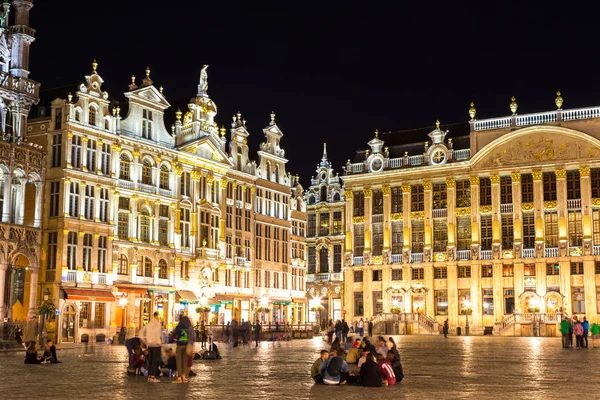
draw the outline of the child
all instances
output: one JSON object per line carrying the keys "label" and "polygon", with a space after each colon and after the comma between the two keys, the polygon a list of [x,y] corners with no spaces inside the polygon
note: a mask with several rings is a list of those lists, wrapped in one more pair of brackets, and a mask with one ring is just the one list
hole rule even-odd
{"label": "child", "polygon": [[393,385],[396,383],[396,378],[394,372],[390,363],[384,355],[378,354],[377,358],[378,364],[381,374],[383,378],[383,382],[384,386]]}

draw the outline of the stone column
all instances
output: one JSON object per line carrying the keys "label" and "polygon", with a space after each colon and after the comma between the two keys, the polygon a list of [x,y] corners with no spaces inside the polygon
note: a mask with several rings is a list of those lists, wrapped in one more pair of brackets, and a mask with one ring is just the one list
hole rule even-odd
{"label": "stone column", "polygon": [[1,211],[0,209],[0,221],[6,223],[7,223],[9,219],[11,203],[12,199],[11,193],[12,181],[12,174],[10,170],[7,175],[3,175],[0,179],[2,179],[4,183],[3,192],[4,190],[3,197],[4,201],[3,202],[3,206]]}
{"label": "stone column", "polygon": [[[103,175],[102,170],[102,147],[104,143],[102,139],[98,139],[96,142],[96,167],[95,165],[97,175]],[[114,307],[110,307],[113,309],[114,311]]]}
{"label": "stone column", "polygon": [[448,250],[456,248],[456,187],[456,182],[454,178],[446,178],[447,198],[447,211],[448,233]]}
{"label": "stone column", "polygon": [[38,229],[41,225],[41,215],[43,204],[42,192],[43,186],[43,182],[36,182],[35,184],[36,190],[35,199],[34,222],[34,227]]}
{"label": "stone column", "polygon": [[[502,245],[502,227],[501,223],[500,196],[500,175],[496,174],[490,175],[492,202],[491,206],[492,220],[493,245],[494,249],[498,255],[501,259],[503,250]],[[513,250],[512,248],[505,250]]]}
{"label": "stone column", "polygon": [[583,280],[584,284],[585,304],[585,313],[587,317],[590,322],[596,320],[598,311],[597,306],[597,300],[596,296],[597,290],[595,279],[596,278],[595,271],[595,263],[594,259],[584,260],[584,275]]}
{"label": "stone column", "polygon": [[67,139],[65,144],[66,148],[65,150],[66,166],[68,169],[72,168],[72,162],[71,164],[72,154],[72,142],[73,134],[70,130],[67,134]]}
{"label": "stone column", "polygon": [[138,200],[137,195],[133,195],[130,199],[130,210],[129,229],[130,241],[138,241],[138,205],[137,207]]}
{"label": "stone column", "polygon": [[154,244],[158,244],[159,242],[159,231],[160,211],[160,202],[157,201],[154,206],[154,215],[153,236],[153,240]]}
{"label": "stone column", "polygon": [[373,293],[372,286],[372,271],[365,266],[362,268],[363,272],[363,289],[364,311],[364,317],[371,319],[374,315],[373,302],[372,291]]}
{"label": "stone column", "polygon": [[176,203],[174,202],[169,205],[169,210],[168,231],[168,244],[170,248],[174,248],[174,244],[175,240],[174,235],[175,231],[174,222],[176,211],[175,212],[176,207]]}
{"label": "stone column", "polygon": [[88,162],[87,157],[88,153],[87,149],[89,141],[89,140],[88,136],[83,136],[82,139],[81,154],[82,164],[81,162],[83,172],[88,172],[88,168],[87,166]]}
{"label": "stone column", "polygon": [[353,236],[353,192],[350,190],[345,190],[344,196],[345,198],[345,205],[346,213],[345,211],[346,224],[345,239],[346,263],[346,267],[349,267],[353,264],[352,259],[350,256],[354,251],[353,244],[354,243]]}
{"label": "stone column", "polygon": [[[402,184],[403,208],[403,264],[410,263],[410,250],[412,245],[411,228],[410,212],[411,208],[411,188],[410,184]],[[403,279],[406,275],[403,271]],[[410,277],[409,279],[409,287],[410,285]]]}
{"label": "stone column", "polygon": [[364,197],[364,247],[365,265],[371,264],[366,262],[368,258],[370,260],[372,245],[372,190],[368,188],[363,189]]}
{"label": "stone column", "polygon": [[24,214],[25,192],[27,179],[23,178],[19,179],[19,185],[15,189],[17,190],[16,203],[14,206],[15,220],[16,224],[23,225],[24,221]]}
{"label": "stone column", "polygon": [[131,179],[133,183],[134,187],[137,187],[137,183],[141,180],[141,170],[139,160],[140,153],[137,149],[132,152],[133,154],[133,161],[131,165],[130,176],[131,174]]}
{"label": "stone column", "polygon": [[85,204],[86,182],[84,181],[80,181],[82,182],[79,182],[79,217],[80,221],[85,219]]}
{"label": "stone column", "polygon": [[481,277],[481,266],[480,262],[476,262],[471,264],[471,277],[470,281],[471,285],[470,289],[471,295],[471,301],[472,313],[470,317],[472,321],[472,326],[476,329],[481,328],[482,331],[483,329],[482,313],[483,309]]}
{"label": "stone column", "polygon": [[103,187],[99,184],[96,184],[94,190],[94,209],[93,218],[95,222],[100,222],[100,210],[101,206],[100,199],[100,191]]}
{"label": "stone column", "polygon": [[480,195],[479,190],[479,176],[470,176],[471,202],[471,221],[472,249],[477,249],[481,250],[481,243],[480,220],[479,199]]}
{"label": "stone column", "polygon": [[523,303],[522,305],[518,298],[524,291],[524,264],[521,260],[521,262],[515,262],[513,265],[513,279],[515,299],[515,304],[517,312],[528,312],[528,310],[523,309]]}
{"label": "stone column", "polygon": [[[424,195],[424,261],[426,262],[433,261],[433,232],[432,209],[432,181],[423,181]],[[431,269],[433,265],[429,265],[424,269]]]}
{"label": "stone column", "polygon": [[592,254],[593,243],[592,240],[593,231],[591,195],[591,191],[590,166],[579,167],[580,176],[581,198],[582,221],[583,229],[584,250],[586,247],[590,249],[590,254]]}
{"label": "stone column", "polygon": [[448,305],[448,313],[449,325],[455,327],[459,325],[459,321],[458,319],[460,310],[460,306],[458,303],[458,290],[457,286],[458,280],[457,266],[456,262],[447,262],[447,283]]}
{"label": "stone column", "polygon": [[36,315],[37,301],[38,279],[38,275],[39,269],[36,267],[30,269],[30,285],[29,302],[29,306],[28,317],[33,317]]}
{"label": "stone column", "polygon": [[534,195],[533,209],[535,216],[536,247],[536,257],[544,257],[544,233],[545,229],[544,220],[544,210],[543,187],[543,175],[542,171],[532,171]]}
{"label": "stone column", "polygon": [[[502,273],[502,263],[498,260],[494,260],[492,265],[493,287],[494,311],[494,320],[497,322],[503,321],[505,312],[504,307],[504,292]],[[515,296],[519,295],[515,293]],[[515,302],[517,300],[515,297]]]}
{"label": "stone column", "polygon": [[566,169],[555,169],[557,197],[556,206],[558,217],[559,239],[559,247],[565,246],[565,250],[561,252],[560,256],[568,256],[569,252],[569,248],[568,225],[567,196],[566,173]]}
{"label": "stone column", "polygon": [[5,318],[7,314],[7,309],[6,305],[10,302],[9,298],[4,299],[5,293],[4,289],[5,287],[6,269],[7,267],[5,263],[0,263],[0,288],[3,288],[0,292],[0,325],[2,325]]}
{"label": "stone column", "polygon": [[111,160],[112,166],[111,171],[111,176],[114,178],[120,178],[121,176],[120,163],[120,156],[121,148],[120,146],[116,144],[112,144],[111,149],[112,149]]}
{"label": "stone column", "polygon": [[[114,225],[115,229],[113,234],[118,235],[118,225],[119,203],[120,194],[117,190],[113,190],[108,193],[112,197],[109,201],[109,224]],[[119,238],[122,240],[127,240],[128,238]]]}

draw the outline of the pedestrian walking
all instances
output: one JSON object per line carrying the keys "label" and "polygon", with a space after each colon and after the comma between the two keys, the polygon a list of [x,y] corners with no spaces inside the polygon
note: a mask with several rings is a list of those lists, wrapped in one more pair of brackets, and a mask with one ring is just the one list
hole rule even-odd
{"label": "pedestrian walking", "polygon": [[177,338],[176,357],[177,363],[177,370],[178,376],[172,383],[185,383],[189,382],[188,377],[189,372],[188,361],[189,356],[193,354],[193,340],[194,330],[190,320],[187,316],[183,315],[180,318],[179,322],[175,329],[175,335]]}
{"label": "pedestrian walking", "polygon": [[562,347],[565,348],[571,347],[570,346],[569,336],[570,324],[566,317],[563,317],[563,321],[562,319],[560,326],[560,330],[562,335]]}
{"label": "pedestrian walking", "polygon": [[146,344],[148,348],[148,382],[154,383],[159,382],[160,371],[159,368],[159,360],[161,356],[162,336],[162,326],[159,319],[159,313],[154,311],[153,319],[140,330],[139,336]]}
{"label": "pedestrian walking", "polygon": [[364,335],[364,322],[362,318],[361,317],[357,324],[358,328],[358,335],[361,337],[365,336]]}
{"label": "pedestrian walking", "polygon": [[448,319],[446,319],[443,325],[443,333],[445,338],[447,338],[449,330],[449,326]]}
{"label": "pedestrian walking", "polygon": [[344,320],[342,320],[342,342],[345,343],[346,343],[348,335],[348,334],[350,330],[348,323]]}
{"label": "pedestrian walking", "polygon": [[225,327],[224,335],[225,341],[225,343],[229,343],[230,339],[231,332],[230,327],[230,322],[228,321]]}
{"label": "pedestrian walking", "polygon": [[580,321],[576,320],[575,321],[575,325],[574,323],[573,331],[576,337],[576,348],[578,349],[583,348],[583,331],[584,333],[583,327]]}
{"label": "pedestrian walking", "polygon": [[372,337],[373,335],[373,323],[371,319],[368,323],[368,329],[369,337]]}
{"label": "pedestrian walking", "polygon": [[335,325],[332,319],[330,319],[329,322],[327,330],[328,342],[330,344],[332,343],[334,331],[335,331]]}
{"label": "pedestrian walking", "polygon": [[588,344],[589,326],[589,320],[588,322],[585,316],[583,319],[582,325],[583,329],[583,342],[585,345],[586,350],[588,348]]}
{"label": "pedestrian walking", "polygon": [[253,327],[254,337],[256,345],[255,347],[259,347],[258,346],[260,339],[261,330],[262,328],[259,322],[260,321],[256,321]]}

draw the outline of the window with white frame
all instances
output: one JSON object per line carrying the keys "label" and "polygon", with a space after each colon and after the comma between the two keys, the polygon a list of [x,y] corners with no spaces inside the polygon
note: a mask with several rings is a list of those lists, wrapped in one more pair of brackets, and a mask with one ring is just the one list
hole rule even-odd
{"label": "window with white frame", "polygon": [[143,210],[139,218],[139,224],[140,228],[139,233],[139,240],[145,243],[150,243],[150,216],[148,211],[147,210]]}
{"label": "window with white frame", "polygon": [[130,158],[127,154],[123,153],[120,156],[120,168],[119,179],[126,180],[131,180],[131,160]]}
{"label": "window with white frame", "polygon": [[129,213],[125,212],[119,212],[118,217],[118,236],[120,240],[128,240],[129,236]]}
{"label": "window with white frame", "polygon": [[[50,202],[49,217],[56,217],[59,215],[60,193],[60,185],[61,187],[60,181],[50,182]],[[0,205],[2,205],[2,198],[4,191],[3,182],[0,181]]]}
{"label": "window with white frame", "polygon": [[181,247],[186,248],[190,248],[190,226],[191,224],[190,209],[185,208],[181,208],[180,222],[181,240]]}
{"label": "window with white frame", "polygon": [[161,189],[166,189],[166,190],[170,189],[170,186],[169,169],[166,165],[162,165],[160,168],[160,179],[159,184]]}
{"label": "window with white frame", "polygon": [[95,107],[91,105],[90,105],[88,109],[88,121],[90,125],[95,126],[96,126],[96,116],[97,112]]}
{"label": "window with white frame", "polygon": [[96,172],[96,160],[97,144],[96,140],[88,140],[87,145],[86,153],[87,161],[87,168],[89,172]]}
{"label": "window with white frame", "polygon": [[97,268],[100,273],[104,273],[106,272],[107,244],[107,237],[105,236],[100,236],[98,239],[98,253]]}
{"label": "window with white frame", "polygon": [[152,185],[152,163],[147,159],[146,158],[143,162],[142,167],[142,182],[143,184]]}
{"label": "window with white frame", "polygon": [[94,207],[95,197],[94,190],[95,190],[93,185],[85,185],[84,211],[84,215],[85,219],[92,220],[94,219]]}
{"label": "window with white frame", "polygon": [[92,234],[84,234],[83,239],[83,269],[88,272],[92,270],[92,259],[91,261],[93,244],[92,241]]}
{"label": "window with white frame", "polygon": [[70,185],[69,208],[69,215],[73,217],[79,217],[79,205],[80,187],[79,182],[71,182]]}
{"label": "window with white frame", "polygon": [[107,188],[102,188],[98,191],[100,192],[99,201],[99,220],[102,222],[108,222],[109,197],[109,192]]}
{"label": "window with white frame", "polygon": [[73,135],[72,139],[71,148],[71,166],[74,168],[81,168],[82,148],[82,137],[77,135]]}
{"label": "window with white frame", "polygon": [[142,123],[141,130],[142,130],[141,134],[142,138],[148,139],[152,139],[152,127],[153,121],[152,112],[148,110],[144,109],[142,113]]}
{"label": "window with white frame", "polygon": [[180,192],[182,196],[188,196],[189,198],[191,191],[191,176],[189,172],[183,172],[180,179]]}
{"label": "window with white frame", "polygon": [[101,170],[102,174],[107,175],[110,173],[110,165],[111,149],[111,145],[107,143],[103,143],[102,145],[101,160]]}
{"label": "window with white frame", "polygon": [[77,270],[77,258],[78,236],[78,232],[69,231],[67,239],[67,266],[69,270]]}
{"label": "window with white frame", "polygon": [[53,135],[52,148],[52,160],[51,167],[59,167],[61,166],[62,156],[62,133],[58,133],[58,134]]}

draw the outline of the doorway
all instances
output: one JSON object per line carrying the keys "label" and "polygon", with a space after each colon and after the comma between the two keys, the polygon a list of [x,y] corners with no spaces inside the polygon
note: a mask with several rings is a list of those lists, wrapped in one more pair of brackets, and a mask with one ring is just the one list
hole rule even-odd
{"label": "doorway", "polygon": [[66,305],[63,311],[62,315],[61,338],[61,342],[75,342],[75,331],[76,311],[74,305]]}

